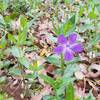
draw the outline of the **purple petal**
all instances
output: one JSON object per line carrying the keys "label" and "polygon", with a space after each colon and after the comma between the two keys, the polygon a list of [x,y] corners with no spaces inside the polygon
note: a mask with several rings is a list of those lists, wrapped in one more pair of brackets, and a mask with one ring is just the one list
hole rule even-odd
{"label": "purple petal", "polygon": [[68,51],[65,52],[64,59],[68,61],[72,60],[74,57],[73,52],[72,52],[68,50]]}
{"label": "purple petal", "polygon": [[70,34],[68,38],[69,38],[69,43],[71,44],[75,43],[77,38],[77,34],[73,33],[74,34]]}
{"label": "purple petal", "polygon": [[71,46],[71,49],[76,53],[82,52],[83,50],[83,45],[81,44],[77,44],[79,43],[76,44]]}
{"label": "purple petal", "polygon": [[66,37],[62,34],[58,36],[58,38],[57,43],[60,44],[65,44],[67,41]]}
{"label": "purple petal", "polygon": [[60,55],[63,51],[63,47],[62,46],[58,46],[54,48],[54,53]]}

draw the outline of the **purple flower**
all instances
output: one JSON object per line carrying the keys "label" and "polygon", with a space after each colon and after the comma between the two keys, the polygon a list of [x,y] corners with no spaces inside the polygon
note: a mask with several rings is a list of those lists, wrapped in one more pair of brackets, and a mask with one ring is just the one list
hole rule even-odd
{"label": "purple flower", "polygon": [[62,55],[64,55],[64,59],[68,61],[72,60],[74,58],[74,54],[77,53],[78,53],[82,52],[83,48],[83,47],[82,43],[78,43],[77,40],[77,34],[73,33],[74,34],[71,34],[67,37],[65,37],[62,33],[59,37],[58,35],[57,44],[58,44],[57,47],[54,48],[54,53],[58,55],[64,54]]}

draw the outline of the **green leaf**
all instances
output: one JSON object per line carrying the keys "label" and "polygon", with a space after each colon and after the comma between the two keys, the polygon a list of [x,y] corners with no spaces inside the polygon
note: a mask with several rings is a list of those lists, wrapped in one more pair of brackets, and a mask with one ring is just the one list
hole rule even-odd
{"label": "green leaf", "polygon": [[1,0],[0,3],[0,11],[5,11],[6,10],[8,6],[9,0]]}
{"label": "green leaf", "polygon": [[46,75],[40,75],[40,79],[41,78],[48,84],[50,84],[55,90],[55,80],[50,77]]}
{"label": "green leaf", "polygon": [[100,42],[100,36],[99,35],[95,33],[96,34],[95,37],[91,38],[88,44],[88,48],[91,48],[91,46],[95,46],[96,44]]}
{"label": "green leaf", "polygon": [[7,24],[11,22],[13,20],[9,17],[11,16],[5,16],[4,19],[5,23]]}
{"label": "green leaf", "polygon": [[64,2],[68,4],[71,3],[71,0],[64,0]]}
{"label": "green leaf", "polygon": [[19,13],[17,12],[12,12],[10,15],[10,19],[14,20],[18,17]]}
{"label": "green leaf", "polygon": [[66,100],[74,100],[74,87],[72,83],[69,83],[66,89]]}
{"label": "green leaf", "polygon": [[63,30],[62,29],[63,26],[61,25],[55,26],[53,22],[53,24],[54,32],[58,35],[62,34]]}
{"label": "green leaf", "polygon": [[9,71],[10,74],[15,75],[19,75],[20,77],[21,73],[21,70],[17,68],[10,68]]}
{"label": "green leaf", "polygon": [[[56,94],[58,95],[62,95],[65,91],[66,85],[67,85],[75,80],[76,79],[69,77],[64,77],[66,76],[62,77],[61,77],[59,82],[57,82],[57,87]],[[67,80],[66,81],[66,79],[67,79]]]}
{"label": "green leaf", "polygon": [[[0,62],[0,67],[2,67],[3,69],[3,67],[7,69],[8,69],[9,65],[10,67],[11,62],[9,60],[5,60],[5,61]],[[2,66],[2,64],[3,64],[3,65]]]}
{"label": "green leaf", "polygon": [[88,15],[88,17],[92,19],[96,19],[97,17],[96,13],[93,11],[91,11]]}
{"label": "green leaf", "polygon": [[93,0],[91,1],[95,4],[100,4],[100,1],[98,0]]}
{"label": "green leaf", "polygon": [[15,37],[13,36],[15,35],[9,34],[8,35],[9,42],[10,40],[11,42],[16,43],[17,42]]}
{"label": "green leaf", "polygon": [[19,33],[18,36],[17,45],[20,45],[18,46],[25,44],[26,38],[27,33],[21,32],[23,33]]}
{"label": "green leaf", "polygon": [[6,38],[5,40],[5,36],[3,36],[0,41],[0,44],[1,48],[5,48],[7,43]]}
{"label": "green leaf", "polygon": [[90,24],[85,24],[79,27],[79,32],[84,32],[88,30],[94,30],[95,29],[94,25]]}
{"label": "green leaf", "polygon": [[27,68],[29,68],[30,64],[28,60],[24,57],[20,57],[19,59],[18,57],[18,60],[21,64]]}
{"label": "green leaf", "polygon": [[84,7],[81,6],[79,12],[79,14],[81,17],[84,11]]}
{"label": "green leaf", "polygon": [[63,33],[65,36],[67,32],[68,33],[74,31],[75,29],[76,16],[74,14],[67,22],[57,26],[57,28],[53,23],[54,30],[57,35],[59,35]]}
{"label": "green leaf", "polygon": [[55,42],[57,41],[57,38],[53,36],[50,34],[49,33],[48,37],[50,41]]}
{"label": "green leaf", "polygon": [[24,28],[27,24],[28,22],[26,17],[22,15],[20,17],[20,23],[22,28]]}
{"label": "green leaf", "polygon": [[18,48],[14,46],[14,48],[13,46],[11,50],[10,48],[10,50],[13,56],[17,57],[21,57],[23,55],[22,51]]}
{"label": "green leaf", "polygon": [[29,28],[29,22],[28,22],[26,17],[22,15],[20,17],[21,30],[19,30],[18,37],[18,39],[17,44],[20,45],[25,44],[25,43],[27,36],[27,32]]}
{"label": "green leaf", "polygon": [[0,100],[4,100],[4,94],[0,94]]}
{"label": "green leaf", "polygon": [[[0,84],[1,84],[5,82],[6,82],[6,78],[7,77],[4,76],[0,77]],[[1,100],[1,99],[0,98],[0,100]]]}
{"label": "green leaf", "polygon": [[67,66],[65,70],[64,76],[68,77],[69,78],[73,76],[74,72],[78,70],[78,68],[76,64],[72,64],[72,63],[68,65]]}
{"label": "green leaf", "polygon": [[46,75],[40,75],[40,76],[45,82],[51,84],[49,85],[54,85],[55,82],[54,79],[53,79],[50,77]]}
{"label": "green leaf", "polygon": [[73,15],[63,26],[63,31],[66,36],[66,33],[71,32],[75,30],[75,15]]}
{"label": "green leaf", "polygon": [[60,65],[60,59],[59,61],[60,58],[58,56],[54,55],[47,57],[46,60],[51,63],[60,67],[61,63]]}
{"label": "green leaf", "polygon": [[0,27],[2,23],[3,26],[5,23],[4,19],[2,15],[0,15]]}

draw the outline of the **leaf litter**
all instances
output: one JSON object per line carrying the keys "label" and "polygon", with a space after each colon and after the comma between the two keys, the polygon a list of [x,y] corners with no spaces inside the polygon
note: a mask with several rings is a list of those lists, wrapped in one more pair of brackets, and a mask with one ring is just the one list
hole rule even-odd
{"label": "leaf litter", "polygon": [[[36,74],[38,73],[44,75],[46,75],[56,80],[56,77],[60,77],[58,76],[60,75],[56,73],[57,68],[59,73],[59,67],[57,64],[56,66],[50,62],[49,62],[45,59],[53,54],[53,52],[52,51],[56,44],[55,45],[55,40],[57,36],[57,34],[55,33],[51,18],[52,16],[56,16],[56,14],[58,14],[58,20],[57,19],[53,21],[57,21],[58,24],[65,21],[65,17],[62,11],[64,10],[64,11],[68,10],[70,11],[68,15],[67,13],[67,17],[70,16],[71,13],[75,11],[77,7],[74,6],[81,5],[83,1],[79,0],[75,0],[76,5],[70,4],[67,9],[66,4],[67,6],[68,4],[67,3],[65,4],[60,2],[60,5],[64,5],[62,6],[66,7],[66,10],[61,8],[61,12],[60,12],[58,13],[57,10],[59,10],[58,7],[53,5],[49,7],[44,5],[51,5],[49,1],[48,0],[44,0],[45,2],[45,4],[41,5],[39,11],[43,10],[44,14],[43,16],[39,17],[37,21],[35,21],[31,27],[28,32],[29,32],[28,37],[32,39],[31,40],[30,42],[32,42],[31,46],[33,45],[37,46],[32,49],[32,50],[24,52],[24,56],[30,63],[31,64],[30,69],[22,68],[23,71],[20,73],[23,75],[11,75],[10,71],[3,67],[1,68],[0,66],[0,76],[6,76],[5,83],[3,87],[2,86],[2,91],[6,93],[14,98],[14,100],[42,100],[42,98],[46,95],[55,95],[54,93],[54,89],[52,89],[52,85],[47,84],[47,83]],[[78,69],[75,73],[74,71],[73,77],[75,77],[74,85],[76,97],[80,97],[87,96],[87,95],[92,89],[92,92],[95,98],[99,100],[100,94],[100,57],[96,54],[100,48],[99,49],[99,45],[100,43],[97,43],[95,48],[94,46],[93,49],[95,52],[96,53],[92,52],[92,53],[85,48],[83,52],[79,55],[80,59],[77,63]],[[9,67],[14,68],[18,67],[18,69],[21,69],[21,64],[16,62],[18,61],[16,57],[14,57],[14,54],[3,54],[3,56],[5,57],[1,58],[0,57],[1,61],[9,60],[10,61],[10,65],[9,65],[8,69],[10,69]],[[87,45],[88,39],[88,34],[85,41],[84,34],[94,30],[89,30],[87,29],[79,33],[79,40],[85,44]],[[13,33],[11,34],[16,34],[17,31],[16,31],[19,27],[20,26],[18,21],[13,21],[12,24],[12,29]],[[30,46],[20,46],[21,48],[25,47],[25,49],[28,48],[30,48]],[[0,41],[3,36],[2,32],[0,32]],[[9,48],[12,47],[13,43],[12,45],[8,43],[10,45],[6,45],[6,49],[8,46]],[[9,30],[5,30],[8,31],[7,33],[3,30],[7,35],[9,32]],[[44,9],[41,7],[46,7],[49,9]],[[82,23],[86,23],[84,21],[84,19]],[[26,76],[23,77],[24,74],[26,74]],[[48,13],[50,11],[51,9],[51,13]],[[28,90],[29,94],[27,94],[27,92]],[[52,13],[53,11],[56,13]],[[86,14],[85,10],[84,13]],[[85,2],[87,3],[88,2],[84,1]],[[59,13],[60,13],[62,14],[60,15]],[[82,25],[80,24],[79,24],[80,26]],[[2,47],[0,48],[1,50],[2,48]],[[93,33],[92,31],[91,34]],[[27,76],[30,75],[32,76]],[[35,22],[35,26],[34,24]],[[51,36],[51,40],[50,38]],[[53,40],[54,38],[54,42]],[[33,74],[34,72],[34,76]],[[33,88],[32,86],[33,84]]]}

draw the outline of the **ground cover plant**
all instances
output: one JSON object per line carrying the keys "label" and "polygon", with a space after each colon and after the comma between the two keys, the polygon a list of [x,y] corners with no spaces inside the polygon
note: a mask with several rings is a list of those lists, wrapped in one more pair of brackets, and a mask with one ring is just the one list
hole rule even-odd
{"label": "ground cover plant", "polygon": [[100,1],[98,0],[0,0],[0,100],[100,100]]}

